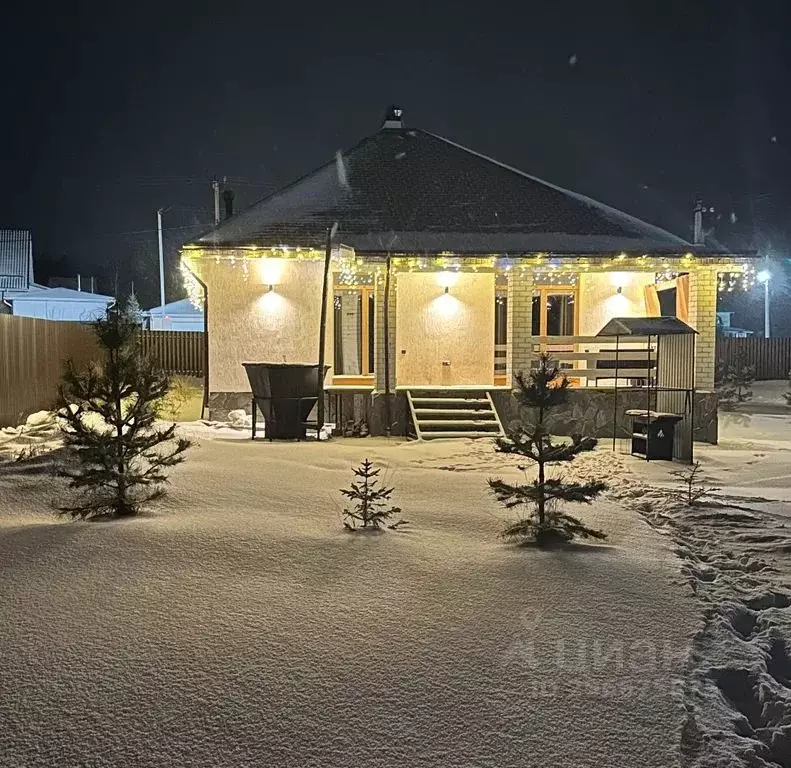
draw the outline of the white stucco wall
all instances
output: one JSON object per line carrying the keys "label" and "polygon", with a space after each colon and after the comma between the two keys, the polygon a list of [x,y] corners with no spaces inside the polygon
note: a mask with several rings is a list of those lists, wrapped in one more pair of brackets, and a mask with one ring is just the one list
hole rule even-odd
{"label": "white stucco wall", "polygon": [[438,273],[399,273],[395,278],[398,298],[396,314],[396,382],[397,386],[416,385],[447,386],[492,384],[494,353],[494,273],[459,273],[452,276],[448,294],[444,294],[443,279]]}
{"label": "white stucco wall", "polygon": [[[209,366],[210,392],[250,392],[249,384],[241,363],[246,361],[317,362],[323,268],[323,262],[319,260],[271,259],[249,259],[246,280],[239,259],[234,266],[225,260],[218,263],[211,259],[193,260],[189,265],[208,286]],[[327,316],[326,364],[332,365],[332,306],[330,295]]]}
{"label": "white stucco wall", "polygon": [[[582,273],[579,277],[579,336],[595,336],[607,322],[614,317],[625,317],[646,316],[646,308],[644,294],[644,287],[655,282],[654,272],[608,272],[606,273]],[[620,285],[622,293],[616,292]]]}

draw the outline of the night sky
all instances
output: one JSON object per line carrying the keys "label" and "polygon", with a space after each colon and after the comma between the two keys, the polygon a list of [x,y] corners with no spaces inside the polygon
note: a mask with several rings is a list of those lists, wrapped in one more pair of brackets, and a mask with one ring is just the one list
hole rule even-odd
{"label": "night sky", "polygon": [[[3,118],[0,122],[0,227],[32,229],[39,280],[54,274],[96,274],[104,292],[126,291],[132,279],[145,305],[157,302],[155,211],[164,206],[168,256],[173,265],[179,244],[211,222],[211,177],[226,175],[237,193],[237,207],[249,204],[327,160],[379,126],[384,108],[393,101],[404,107],[406,124],[428,129],[550,181],[584,193],[689,238],[695,196],[715,207],[716,238],[730,247],[770,247],[787,258],[791,232],[791,29],[782,0],[633,2],[473,3],[387,3],[346,4],[262,3],[125,4],[124,9],[76,2],[69,13],[50,13],[31,2],[5,16],[1,53]],[[177,292],[175,274],[169,298]]]}

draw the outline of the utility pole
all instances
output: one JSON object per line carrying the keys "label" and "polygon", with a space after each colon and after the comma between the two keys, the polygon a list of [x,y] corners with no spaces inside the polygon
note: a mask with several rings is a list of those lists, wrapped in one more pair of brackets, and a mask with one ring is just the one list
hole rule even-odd
{"label": "utility pole", "polygon": [[159,255],[159,270],[160,292],[160,306],[164,308],[165,302],[165,286],[164,263],[163,235],[162,222],[163,209],[159,208],[157,212],[158,247]]}
{"label": "utility pole", "polygon": [[218,180],[213,180],[212,184],[214,203],[214,220],[215,226],[219,224],[220,220],[220,184]]}
{"label": "utility pole", "polygon": [[771,335],[770,320],[770,281],[768,278],[764,283],[765,299],[764,304],[764,337],[768,339]]}

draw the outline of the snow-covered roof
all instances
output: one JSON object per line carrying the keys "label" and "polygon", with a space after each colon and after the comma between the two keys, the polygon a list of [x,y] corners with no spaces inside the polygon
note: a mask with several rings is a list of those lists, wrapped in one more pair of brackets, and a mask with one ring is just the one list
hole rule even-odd
{"label": "snow-covered roof", "polygon": [[78,291],[62,287],[48,288],[44,287],[33,289],[28,291],[10,292],[5,295],[6,300],[11,301],[40,301],[44,300],[51,301],[77,301],[88,302],[93,301],[108,304],[115,301],[114,297],[85,291]]}
{"label": "snow-covered roof", "polygon": [[188,298],[168,303],[162,307],[156,306],[146,310],[146,314],[158,316],[162,314],[171,316],[178,315],[183,315],[202,316],[202,310],[194,305]]}
{"label": "snow-covered roof", "polygon": [[22,230],[0,230],[0,290],[25,290],[33,279],[32,250],[32,240],[30,232]]}
{"label": "snow-covered roof", "polygon": [[322,247],[328,227],[338,221],[338,241],[364,253],[392,251],[423,253],[516,254],[534,252],[575,253],[649,252],[654,253],[680,253],[696,250],[688,241],[618,210],[525,173],[428,131],[386,126],[320,168],[220,224],[196,240],[192,245],[222,247],[289,245],[303,247]]}

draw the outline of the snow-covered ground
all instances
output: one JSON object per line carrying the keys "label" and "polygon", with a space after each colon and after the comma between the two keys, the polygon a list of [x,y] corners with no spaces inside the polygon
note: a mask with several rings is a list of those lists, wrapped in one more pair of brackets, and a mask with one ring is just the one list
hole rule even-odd
{"label": "snow-covered ground", "polygon": [[[206,437],[175,472],[169,498],[148,517],[117,523],[74,523],[54,521],[47,505],[63,488],[45,472],[52,455],[4,465],[0,473],[0,723],[2,766],[484,766],[674,766],[683,719],[680,682],[690,642],[701,622],[668,537],[655,532],[634,512],[607,498],[583,513],[586,520],[609,531],[611,544],[557,552],[517,549],[497,539],[503,517],[486,490],[485,477],[513,466],[484,443],[390,443],[377,439],[288,444],[225,439]],[[411,529],[362,538],[342,531],[338,488],[349,484],[350,467],[366,455],[385,467]],[[606,451],[582,459],[578,472],[600,472],[612,459]]]}
{"label": "snow-covered ground", "polygon": [[[552,552],[511,547],[497,538],[504,516],[486,490],[486,476],[518,476],[513,462],[483,441],[402,442],[368,438],[306,443],[249,442],[246,431],[197,423],[182,426],[199,443],[174,473],[169,496],[146,517],[118,523],[73,523],[54,520],[49,505],[64,489],[49,473],[55,453],[0,465],[0,766],[12,766],[439,766],[791,766],[791,664],[788,660],[791,530],[791,417],[767,422],[767,414],[752,417],[761,428],[730,424],[722,447],[697,447],[697,455],[715,485],[722,486],[718,508],[685,508],[670,498],[672,464],[647,463],[600,448],[573,463],[577,476],[609,476],[613,490],[580,515],[610,533],[610,543]],[[384,468],[410,526],[406,531],[359,537],[342,531],[340,488],[349,484],[351,466],[367,456]],[[7,434],[6,447],[26,437]]]}

